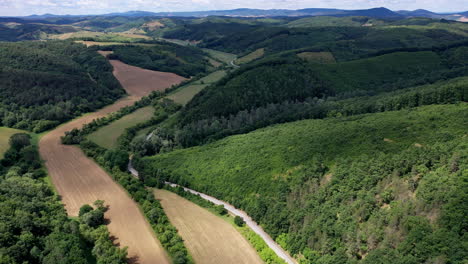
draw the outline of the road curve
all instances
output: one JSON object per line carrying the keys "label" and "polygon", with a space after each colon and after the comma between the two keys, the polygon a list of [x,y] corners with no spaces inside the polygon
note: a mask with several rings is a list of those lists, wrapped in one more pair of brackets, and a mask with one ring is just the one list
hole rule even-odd
{"label": "road curve", "polygon": [[[168,74],[168,78],[162,79],[160,83],[154,81],[149,89],[146,81],[144,90],[138,88],[144,86],[133,79],[130,83],[123,81],[122,85],[130,96],[119,101],[94,113],[89,114],[65,124],[48,133],[42,137],[39,143],[39,151],[57,191],[61,197],[68,214],[72,216],[77,216],[80,207],[84,204],[89,204],[99,199],[104,200],[109,209],[104,216],[109,220],[108,228],[111,234],[116,238],[116,242],[122,247],[128,246],[129,259],[133,263],[147,264],[162,263],[171,263],[168,256],[155,236],[153,231],[136,204],[119,184],[115,183],[105,171],[93,161],[85,156],[79,148],[74,146],[62,145],[60,139],[64,132],[76,128],[80,128],[94,119],[102,117],[123,107],[131,105],[143,96],[148,94],[153,90],[160,90],[170,87],[167,79],[171,79],[173,85],[179,82],[185,78],[174,78],[173,74]],[[118,70],[120,69],[129,70],[128,66],[118,63],[114,70],[114,74],[121,82],[126,73]],[[164,77],[166,75],[159,73],[155,75]],[[144,74],[152,74],[146,70]],[[133,72],[139,70],[134,67]]]}
{"label": "road curve", "polygon": [[[242,217],[248,226],[263,239],[270,248],[281,258],[288,264],[297,264],[297,261],[293,258],[266,233],[261,226],[260,226],[249,216],[243,211],[235,208],[235,207],[228,203],[217,199],[213,197],[196,191],[185,187],[183,187],[184,190],[193,194],[199,195],[200,197],[213,203],[217,205],[224,205],[225,209],[234,215]],[[175,187],[182,187],[176,184],[168,182],[164,182],[168,185]]]}

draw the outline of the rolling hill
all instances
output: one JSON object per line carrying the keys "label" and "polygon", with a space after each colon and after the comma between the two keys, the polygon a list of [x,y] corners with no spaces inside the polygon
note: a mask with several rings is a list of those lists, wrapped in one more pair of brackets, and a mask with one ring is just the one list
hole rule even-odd
{"label": "rolling hill", "polygon": [[269,127],[248,134],[230,137],[204,146],[175,151],[144,159],[139,165],[146,179],[154,178],[178,183],[223,199],[245,210],[274,236],[279,243],[295,254],[301,254],[305,263],[421,263],[438,259],[445,259],[454,263],[461,263],[467,256],[461,243],[466,225],[462,219],[467,217],[462,202],[466,197],[466,173],[466,116],[467,106],[465,102],[457,105],[443,105],[422,107],[415,109],[343,118],[331,118],[323,120],[307,120]]}

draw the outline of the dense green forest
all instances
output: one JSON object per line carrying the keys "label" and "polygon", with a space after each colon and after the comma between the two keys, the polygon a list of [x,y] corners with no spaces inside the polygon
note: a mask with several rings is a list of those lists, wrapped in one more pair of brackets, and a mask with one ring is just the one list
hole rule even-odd
{"label": "dense green forest", "polygon": [[76,29],[70,26],[49,25],[45,25],[40,23],[25,23],[9,22],[4,23],[0,23],[0,41],[16,41],[31,40],[35,40],[43,38],[48,34],[60,34],[72,32],[76,32]]}
{"label": "dense green forest", "polygon": [[201,92],[189,103],[184,111],[184,122],[215,116],[224,116],[237,113],[238,111],[266,105],[270,103],[277,103],[287,100],[297,100],[302,101],[308,97],[314,97],[323,98],[328,96],[374,94],[384,91],[389,91],[464,75],[468,73],[467,62],[468,47],[459,47],[440,52],[397,52],[365,59],[326,65],[305,62],[301,60],[269,60],[247,66],[226,77],[215,85],[207,88]]}
{"label": "dense green forest", "polygon": [[[125,93],[113,75],[111,66],[98,50],[114,51],[108,57],[142,68],[175,73],[207,86],[182,107],[165,98],[169,91],[154,93],[131,106],[66,133],[62,138],[63,144],[79,144],[85,154],[94,159],[119,183],[140,206],[161,243],[176,264],[193,262],[179,234],[147,187],[162,187],[169,181],[212,195],[246,211],[283,247],[302,263],[399,264],[438,263],[463,264],[468,259],[467,154],[466,128],[468,123],[468,24],[440,19],[419,18],[321,17],[244,18],[222,17],[184,18],[178,17],[162,18],[148,15],[141,16],[52,17],[28,22],[13,18],[0,18],[0,40],[12,41],[49,38],[48,34],[58,34],[82,30],[99,32],[92,41],[103,42],[100,47],[88,47],[71,41],[55,41],[0,43],[0,125],[38,132],[45,131],[84,113],[96,110],[116,100]],[[105,200],[82,206],[78,219],[68,218],[58,198],[49,185],[36,148],[27,134],[12,136],[11,147],[0,164],[0,263],[126,263],[126,250],[115,247],[104,224]],[[152,105],[156,114],[147,121],[130,127],[118,138],[115,149],[107,150],[86,139],[86,135],[142,107]],[[227,75],[217,82],[205,84],[202,77],[215,69],[222,66]],[[222,214],[226,211],[178,189],[180,195]],[[234,53],[219,66],[211,57],[218,51]],[[129,158],[133,155],[134,166],[140,171],[140,180],[127,173]],[[259,52],[253,60],[234,60],[255,51]],[[182,84],[169,90],[185,89]],[[241,218],[235,222],[242,227]]]}
{"label": "dense green forest", "polygon": [[83,45],[65,41],[49,41],[45,42],[34,42],[0,43],[0,118],[2,125],[15,128],[26,129],[36,132],[41,132],[79,115],[98,109],[116,100],[125,93],[121,86],[112,74],[112,68],[105,58],[98,54],[95,49],[87,48]]}
{"label": "dense green forest", "polygon": [[10,140],[10,147],[0,165],[0,263],[10,264],[17,263],[83,264],[88,263],[115,264],[126,263],[127,249],[120,249],[114,246],[109,233],[104,225],[104,201],[97,201],[95,210],[88,205],[88,211],[82,214],[78,220],[69,219],[59,199],[46,179],[47,174],[42,166],[37,147],[31,144],[31,137],[27,134],[14,134]]}
{"label": "dense green forest", "polygon": [[396,52],[359,60],[329,64],[318,64],[297,59],[266,59],[266,61],[254,62],[230,74],[217,83],[206,88],[192,99],[170,125],[161,127],[152,132],[154,136],[149,143],[141,137],[135,139],[132,144],[133,150],[143,155],[157,153],[162,150],[166,151],[173,148],[194,146],[222,138],[227,135],[245,133],[265,126],[309,118],[322,118],[335,115],[349,115],[396,110],[406,107],[415,107],[420,105],[437,104],[459,101],[466,101],[467,85],[466,77],[430,85],[425,84],[468,74],[468,47],[462,46],[444,50],[430,51]]}
{"label": "dense green forest", "polygon": [[349,117],[338,117],[321,120],[307,120],[269,127],[248,134],[230,137],[205,146],[179,150],[144,159],[137,164],[145,180],[167,180],[187,186],[227,201],[245,210],[256,220],[282,245],[295,254],[302,253],[304,263],[424,263],[442,261],[449,263],[462,263],[466,257],[466,198],[466,113],[468,109],[466,103],[450,105],[424,106],[419,108]]}
{"label": "dense green forest", "polygon": [[133,46],[127,45],[125,46],[119,45],[102,48],[105,50],[110,50],[114,51],[113,54],[108,55],[110,59],[118,59],[128,64],[152,70],[169,72],[173,72],[177,74],[188,78],[200,74],[204,73],[208,70],[209,64],[205,54],[201,49],[189,46],[183,46],[167,42],[159,42],[150,44],[147,46]]}
{"label": "dense green forest", "polygon": [[310,97],[303,101],[286,101],[279,103],[272,103],[268,105],[241,111],[233,115],[217,117],[195,121],[181,127],[173,126],[162,126],[153,131],[152,137],[148,140],[143,136],[135,137],[130,146],[133,152],[142,156],[165,152],[175,148],[199,145],[219,139],[229,135],[246,133],[256,129],[275,124],[307,119],[320,119],[330,117],[348,116],[367,113],[371,113],[400,110],[401,109],[433,104],[445,104],[468,100],[468,81],[467,76],[446,81],[438,82],[434,84],[414,87],[372,96],[360,96],[351,98],[329,97],[325,99],[314,98]]}
{"label": "dense green forest", "polygon": [[[340,61],[357,59],[381,50],[398,48],[429,47],[465,40],[468,34],[468,28],[467,24],[457,22],[435,23],[423,28],[412,27],[411,20],[406,23],[402,22],[398,27],[390,24],[384,27],[361,27],[341,25],[334,26],[298,27],[293,27],[257,25],[247,25],[243,23],[232,23],[220,22],[216,23],[208,21],[201,24],[192,24],[179,27],[165,33],[164,37],[198,41],[202,41],[198,46],[240,54],[245,54],[264,47],[267,54],[271,54],[294,49],[311,48],[321,51],[329,51],[333,53],[336,59]],[[349,18],[339,18],[345,21]]]}

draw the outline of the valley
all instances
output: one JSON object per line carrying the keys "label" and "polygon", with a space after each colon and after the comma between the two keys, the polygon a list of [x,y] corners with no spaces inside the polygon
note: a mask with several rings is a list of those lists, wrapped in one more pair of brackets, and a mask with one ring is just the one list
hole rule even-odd
{"label": "valley", "polygon": [[[138,69],[117,61],[110,61],[114,66],[114,73],[126,90],[129,96],[95,113],[89,114],[65,124],[43,136],[39,143],[39,150],[54,184],[69,215],[77,217],[80,207],[84,204],[90,204],[96,200],[104,200],[109,209],[105,216],[109,221],[108,227],[111,234],[116,237],[116,243],[123,247],[129,247],[129,258],[143,264],[148,263],[170,263],[169,259],[137,205],[117,183],[100,167],[84,155],[80,149],[74,146],[62,145],[60,139],[64,132],[75,128],[79,128],[95,119],[105,116],[122,108],[133,104],[143,96],[148,95],[151,91],[164,89],[184,79],[173,74],[169,74]],[[135,78],[135,74],[141,78]]]}
{"label": "valley", "polygon": [[425,10],[399,11],[381,7],[366,9],[245,9],[186,12],[131,12],[94,15],[0,17],[0,222],[0,263],[88,264],[161,263],[186,264],[222,263],[311,264],[461,264],[467,261],[467,211],[468,35],[466,12],[438,13]]}

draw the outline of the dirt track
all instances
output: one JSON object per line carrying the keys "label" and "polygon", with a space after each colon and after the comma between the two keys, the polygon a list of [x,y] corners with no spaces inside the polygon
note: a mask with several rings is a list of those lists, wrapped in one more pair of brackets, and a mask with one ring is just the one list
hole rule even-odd
{"label": "dirt track", "polygon": [[160,200],[165,211],[170,220],[176,227],[179,231],[196,263],[209,264],[239,264],[243,263],[248,264],[258,264],[263,263],[256,252],[249,243],[232,225],[205,209],[171,192],[164,190],[155,190],[155,197]]}
{"label": "dirt track", "polygon": [[[144,73],[138,72],[138,68],[131,66],[127,67],[122,62],[112,61],[115,68],[114,73],[127,91],[131,95],[97,112],[92,113],[63,125],[45,135],[39,142],[41,156],[45,163],[52,181],[61,197],[69,216],[76,216],[81,206],[86,203],[90,204],[98,199],[104,200],[109,209],[106,213],[106,218],[110,220],[108,227],[111,234],[117,238],[116,242],[122,246],[128,246],[129,257],[136,263],[146,264],[161,263],[170,263],[169,258],[154,235],[149,225],[135,203],[120,186],[112,180],[110,176],[93,161],[87,158],[78,147],[62,145],[60,139],[64,132],[81,126],[97,118],[102,117],[121,108],[132,104],[140,98],[155,90],[162,90],[185,79],[171,73],[153,72],[141,69]],[[147,87],[146,75],[151,79],[151,87]],[[125,76],[128,74],[134,74],[140,78]]]}

